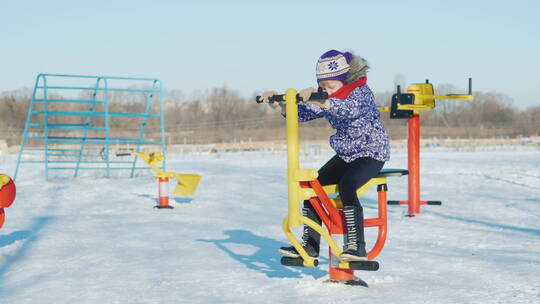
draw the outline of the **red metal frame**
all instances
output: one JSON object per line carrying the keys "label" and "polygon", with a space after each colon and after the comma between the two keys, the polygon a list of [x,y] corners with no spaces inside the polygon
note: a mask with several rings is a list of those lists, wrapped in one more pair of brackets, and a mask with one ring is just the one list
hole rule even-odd
{"label": "red metal frame", "polygon": [[[342,210],[336,208],[321,185],[318,180],[306,182],[300,182],[301,188],[312,188],[315,192],[317,196],[310,199],[311,206],[312,205],[331,235],[346,235],[346,230],[344,220],[344,216]],[[377,239],[372,249],[368,254],[368,260],[372,260],[380,253],[384,246],[386,240],[387,230],[387,187],[378,187],[378,218],[364,219],[364,227],[378,227],[378,234]],[[331,259],[329,264],[330,280],[350,280],[354,279],[354,270],[342,268],[334,267]],[[329,248],[329,257],[335,256]]]}
{"label": "red metal frame", "polygon": [[414,114],[411,118],[408,119],[408,172],[409,170],[408,179],[408,201],[399,201],[398,204],[403,205],[408,205],[408,215],[413,216],[420,213],[420,205],[428,205],[428,201],[420,201],[420,117],[418,114]]}

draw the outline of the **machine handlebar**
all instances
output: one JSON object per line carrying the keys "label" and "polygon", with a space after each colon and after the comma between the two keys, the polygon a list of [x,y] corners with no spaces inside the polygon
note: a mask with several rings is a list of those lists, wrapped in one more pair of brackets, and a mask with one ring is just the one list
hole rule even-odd
{"label": "machine handlebar", "polygon": [[[319,100],[323,100],[328,99],[328,93],[324,92],[315,92],[310,95],[309,101]],[[283,102],[285,101],[284,96],[285,98],[285,94],[278,94],[271,96],[269,99],[270,103],[277,102]],[[258,103],[262,103],[261,96],[256,96],[256,102]],[[298,93],[296,96],[298,102],[304,102]]]}

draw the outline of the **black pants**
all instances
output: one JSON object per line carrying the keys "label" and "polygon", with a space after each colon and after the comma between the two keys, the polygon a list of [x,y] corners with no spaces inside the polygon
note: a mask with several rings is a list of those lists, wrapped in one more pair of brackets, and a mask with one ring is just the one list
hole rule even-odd
{"label": "black pants", "polygon": [[[319,175],[318,179],[322,186],[333,184],[338,184],[339,188],[339,194],[344,206],[358,206],[361,212],[364,212],[356,194],[356,190],[372,178],[378,175],[384,164],[384,162],[368,157],[362,157],[357,159],[350,163],[343,161],[339,156],[335,155],[322,167],[318,171]],[[314,210],[309,201],[309,200],[304,201],[304,206]]]}

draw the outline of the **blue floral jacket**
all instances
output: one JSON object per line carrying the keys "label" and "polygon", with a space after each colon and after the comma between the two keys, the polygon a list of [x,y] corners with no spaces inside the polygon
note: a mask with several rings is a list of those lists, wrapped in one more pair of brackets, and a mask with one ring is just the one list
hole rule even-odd
{"label": "blue floral jacket", "polygon": [[336,133],[330,137],[330,145],[335,151],[340,158],[349,163],[360,157],[370,157],[380,161],[388,161],[390,148],[388,136],[385,128],[380,119],[380,113],[376,107],[373,93],[367,85],[363,85],[353,90],[345,100],[334,98],[330,98],[331,107],[327,110],[311,104],[299,104],[298,109],[299,122],[304,122],[318,118],[325,117],[336,131]]}

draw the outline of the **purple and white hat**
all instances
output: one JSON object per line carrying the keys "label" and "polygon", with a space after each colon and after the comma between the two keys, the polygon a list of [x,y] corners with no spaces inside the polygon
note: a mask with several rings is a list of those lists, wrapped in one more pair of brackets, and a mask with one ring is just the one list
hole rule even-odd
{"label": "purple and white hat", "polygon": [[336,50],[331,50],[324,53],[318,60],[316,70],[317,82],[328,80],[337,80],[345,82],[349,72],[350,68],[349,64],[352,59],[352,54],[348,52],[343,53]]}

